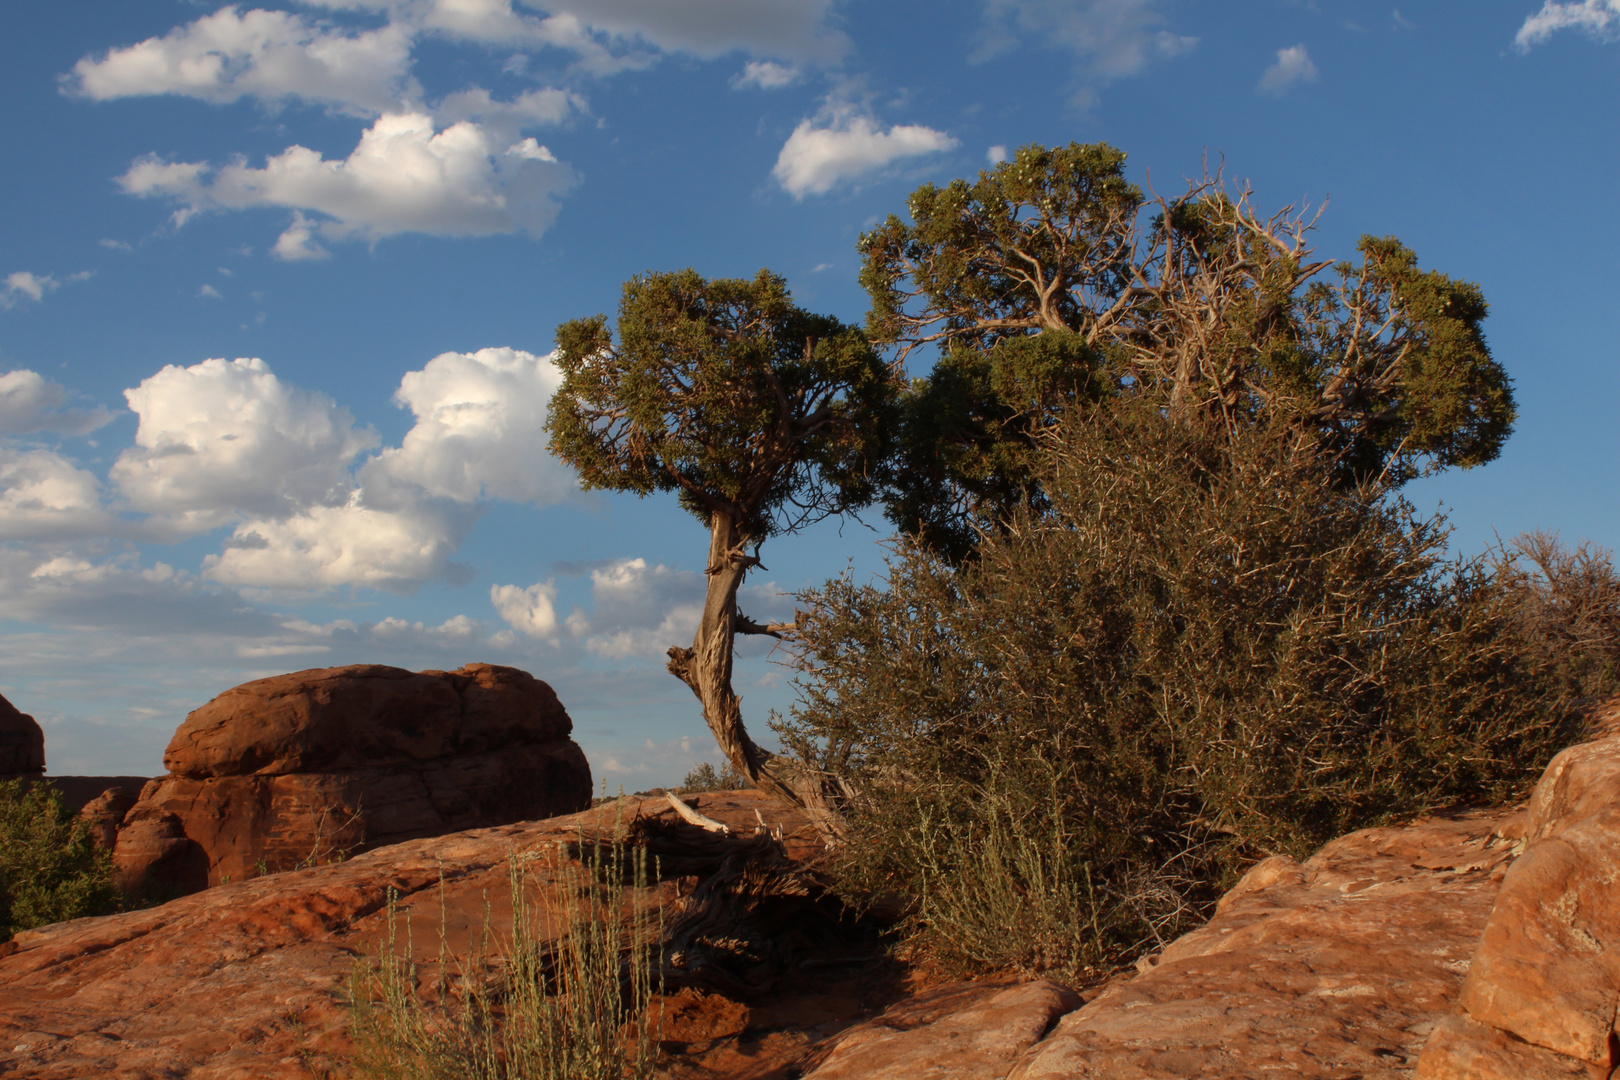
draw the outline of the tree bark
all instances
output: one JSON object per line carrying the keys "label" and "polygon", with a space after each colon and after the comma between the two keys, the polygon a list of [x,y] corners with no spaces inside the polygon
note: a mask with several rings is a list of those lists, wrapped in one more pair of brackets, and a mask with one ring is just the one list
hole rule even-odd
{"label": "tree bark", "polygon": [[844,836],[843,810],[851,791],[846,783],[764,749],[752,741],[741,716],[740,699],[732,687],[735,636],[738,622],[737,593],[748,571],[758,560],[749,554],[735,518],[718,510],[711,512],[711,535],[705,603],[692,648],[670,648],[668,669],[689,686],[699,700],[705,720],[726,758],[761,790],[785,803],[805,810],[824,837],[835,842]]}

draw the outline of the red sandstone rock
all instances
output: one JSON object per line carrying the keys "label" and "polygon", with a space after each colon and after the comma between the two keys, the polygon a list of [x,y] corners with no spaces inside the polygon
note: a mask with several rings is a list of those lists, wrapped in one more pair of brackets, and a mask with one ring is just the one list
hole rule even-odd
{"label": "red sandstone rock", "polygon": [[[454,966],[486,929],[500,942],[512,927],[507,857],[514,852],[550,853],[580,834],[608,830],[638,813],[669,813],[663,799],[646,799],[560,817],[403,842],[336,864],[239,882],[189,895],[159,907],[26,931],[0,949],[0,1076],[45,1080],[189,1078],[193,1080],[306,1080],[318,1069],[335,1078],[351,1076],[343,990],[357,953],[374,953],[384,938],[390,892],[399,896],[400,948],[406,948],[405,922],[423,987],[432,987],[442,959]],[[815,842],[809,820],[754,792],[730,792],[704,800],[702,811],[742,833],[754,828],[756,810],[790,833],[790,851]],[[541,888],[550,880],[546,857],[531,864]],[[675,883],[667,881],[656,895],[674,909]],[[441,959],[441,911],[448,954]]]}
{"label": "red sandstone rock", "polygon": [[1208,925],[1173,942],[1146,973],[1114,985],[1060,1022],[1010,1073],[1010,1080],[1170,1080],[1183,1077],[1244,1078],[1273,1076],[1386,1080],[1409,1077],[1429,1032],[1451,1010],[1511,851],[1496,835],[1505,815],[1472,814],[1432,819],[1404,828],[1370,829],[1335,840],[1302,865],[1275,859],[1259,865]]}
{"label": "red sandstone rock", "polygon": [[224,692],[189,715],[175,733],[163,762],[173,776],[190,778],[330,772],[488,752],[567,739],[572,723],[550,686],[517,669],[474,663],[456,672],[410,672],[377,664],[303,671],[250,682]]}
{"label": "red sandstone rock", "polygon": [[948,1078],[952,1080],[1001,1080],[1024,1052],[1044,1038],[1059,1018],[1082,1005],[1076,991],[1045,979],[1008,987],[967,983],[941,988],[905,1002],[839,1036],[830,1052],[805,1076],[807,1080],[913,1080],[917,1078]]}
{"label": "red sandstone rock", "polygon": [[[1553,1019],[1549,1029],[1570,1032],[1608,1006],[1579,1003],[1592,984],[1542,980],[1549,996],[1525,1011],[1505,1006],[1540,947],[1557,972],[1581,957],[1579,930],[1600,943],[1603,957],[1615,922],[1602,878],[1614,875],[1604,825],[1620,794],[1610,790],[1620,739],[1610,749],[1583,747],[1554,763],[1525,816],[1503,812],[1445,815],[1407,827],[1368,830],[1336,840],[1303,864],[1277,858],[1256,866],[1223,901],[1211,924],[1172,943],[1141,976],[1117,982],[1046,1030],[1074,1001],[1052,985],[950,987],[805,1049],[784,1033],[748,1044],[744,1033],[774,1006],[751,1004],[706,1026],[681,1012],[694,1002],[670,1003],[680,1035],[735,1040],[741,1073],[690,1071],[681,1076],[769,1078],[924,1077],[934,1080],[1162,1080],[1185,1077],[1394,1080],[1415,1075],[1424,1080],[1540,1080],[1609,1077],[1608,1065],[1578,1060],[1456,1011],[1463,980],[1502,1009],[1504,1026]],[[608,815],[598,812],[404,843],[344,863],[217,888],[152,910],[28,931],[0,951],[0,1074],[55,1080],[92,1075],[134,1080],[164,1075],[226,1079],[309,1075],[311,1067],[346,1076],[340,986],[353,951],[376,947],[390,888],[401,892],[425,986],[437,976],[441,909],[451,957],[462,957],[490,911],[497,939],[509,925],[504,860],[508,851],[547,851]],[[777,821],[781,808],[748,791],[702,811],[745,831],[758,807]],[[1486,921],[1531,928],[1494,940]],[[1010,1072],[996,1073],[1014,1045],[1025,1047]],[[1585,969],[1603,989],[1605,965]],[[1523,896],[1509,895],[1504,881],[1525,883]],[[784,824],[813,833],[802,814]]]}
{"label": "red sandstone rock", "polygon": [[21,712],[0,695],[0,778],[7,776],[43,774],[45,767],[44,744],[42,729],[32,716]]}
{"label": "red sandstone rock", "polygon": [[1609,1069],[1588,1064],[1522,1041],[1494,1028],[1455,1014],[1444,1019],[1430,1038],[1420,1058],[1415,1080],[1605,1080],[1611,1074]]}
{"label": "red sandstone rock", "polygon": [[[374,665],[307,671],[251,682],[225,692],[189,715],[173,737],[164,758],[172,773],[146,785],[137,808],[171,815],[205,857],[205,885],[318,864],[401,840],[578,811],[590,803],[591,776],[582,751],[569,737],[571,721],[549,686],[516,669],[476,663],[456,672],[411,672]],[[177,862],[175,839],[156,818],[144,818],[136,835],[116,848],[116,860],[126,884],[143,880],[142,859],[168,859],[160,887],[198,887],[192,861]]]}
{"label": "red sandstone rock", "polygon": [[118,834],[113,854],[115,880],[125,893],[167,897],[196,891],[208,887],[208,855],[196,841],[187,836],[184,823],[178,815],[152,804],[137,804],[129,813]]}
{"label": "red sandstone rock", "polygon": [[1508,1079],[1531,1075],[1519,1058],[1545,1058],[1544,1075],[1559,1075],[1557,1061],[1574,1058],[1600,1077],[1620,1063],[1620,1044],[1614,1029],[1620,998],[1620,817],[1620,738],[1608,738],[1570,748],[1555,758],[1536,787],[1525,814],[1524,853],[1506,874],[1459,999],[1466,1016],[1425,1050],[1422,1075],[1438,1080],[1468,1077]]}
{"label": "red sandstone rock", "polygon": [[84,820],[97,847],[110,851],[115,847],[119,828],[128,812],[134,805],[137,798],[123,787],[115,786],[108,788],[82,808],[79,816]]}

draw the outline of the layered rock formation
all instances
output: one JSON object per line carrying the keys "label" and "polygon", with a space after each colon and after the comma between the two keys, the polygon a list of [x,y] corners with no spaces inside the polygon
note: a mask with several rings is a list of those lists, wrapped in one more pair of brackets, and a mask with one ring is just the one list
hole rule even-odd
{"label": "layered rock formation", "polygon": [[455,672],[411,672],[375,664],[305,671],[251,682],[225,692],[189,715],[170,741],[164,760],[170,775],[148,782],[119,829],[113,860],[126,890],[174,894],[296,867],[315,865],[406,839],[574,812],[590,804],[591,778],[583,753],[570,737],[571,720],[548,685],[514,668],[475,663]]}
{"label": "layered rock formation", "polygon": [[1620,1062],[1616,1017],[1620,1002],[1620,739],[1611,737],[1568,749],[1553,760],[1532,795],[1526,815],[1521,855],[1507,872],[1461,991],[1459,1015],[1449,1018],[1427,1047],[1417,1075],[1426,1080],[1536,1080],[1552,1077],[1608,1077]]}
{"label": "layered rock formation", "polygon": [[24,778],[39,776],[45,771],[44,741],[42,729],[32,716],[21,712],[0,695],[0,779]]}

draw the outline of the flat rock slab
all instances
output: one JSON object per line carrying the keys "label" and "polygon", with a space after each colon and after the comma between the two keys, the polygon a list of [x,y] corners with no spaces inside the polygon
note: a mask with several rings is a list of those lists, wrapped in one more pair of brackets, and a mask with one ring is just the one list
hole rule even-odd
{"label": "flat rock slab", "polygon": [[[511,930],[508,854],[542,850],[630,819],[639,810],[651,815],[669,809],[663,799],[628,799],[570,816],[483,829],[383,847],[345,862],[212,888],[149,910],[28,930],[0,949],[0,1076],[48,1080],[89,1077],[117,1080],[249,1080],[349,1074],[343,988],[356,956],[374,951],[384,936],[390,890],[401,898],[397,910],[412,925],[412,954],[431,971],[441,951],[461,956],[487,923],[498,938]],[[754,828],[756,810],[788,833],[789,851],[813,848],[808,820],[751,791],[702,796],[700,810],[742,833]]]}
{"label": "flat rock slab", "polygon": [[1081,997],[1074,990],[1050,981],[1040,980],[1012,986],[961,984],[940,988],[906,1001],[841,1036],[804,1080],[1002,1080],[1022,1055],[1047,1035],[1060,1018],[1081,1006]]}
{"label": "flat rock slab", "polygon": [[1459,990],[1513,852],[1510,835],[1523,825],[1503,812],[1434,817],[1408,827],[1364,830],[1333,841],[1302,865],[1275,858],[1254,868],[1208,925],[1173,942],[1146,973],[1113,986],[1065,1018],[1012,1069],[1009,1080],[1168,1080],[1190,1077],[1391,1080],[1410,1078],[1423,1045],[1445,1015],[1455,1011]]}

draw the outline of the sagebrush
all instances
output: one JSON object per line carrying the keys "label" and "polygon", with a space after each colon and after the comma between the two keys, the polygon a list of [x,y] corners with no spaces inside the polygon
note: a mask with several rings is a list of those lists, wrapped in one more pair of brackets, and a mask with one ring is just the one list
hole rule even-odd
{"label": "sagebrush", "polygon": [[1520,794],[1579,727],[1575,690],[1543,653],[1526,647],[1522,613],[1485,564],[1446,561],[1444,521],[1419,519],[1387,487],[1339,483],[1325,457],[1263,425],[1222,433],[1176,422],[1141,398],[1069,418],[1050,442],[1042,480],[1051,508],[1017,515],[957,567],[913,544],[895,548],[884,587],[841,579],[801,598],[811,613],[800,631],[800,704],[780,734],[804,758],[861,786],[839,868],[851,892],[911,898],[914,929],[947,960],[964,967],[1099,969],[1163,942],[1201,916],[1241,869],[1270,852],[1301,856],[1340,833],[1458,802],[1497,802]]}

